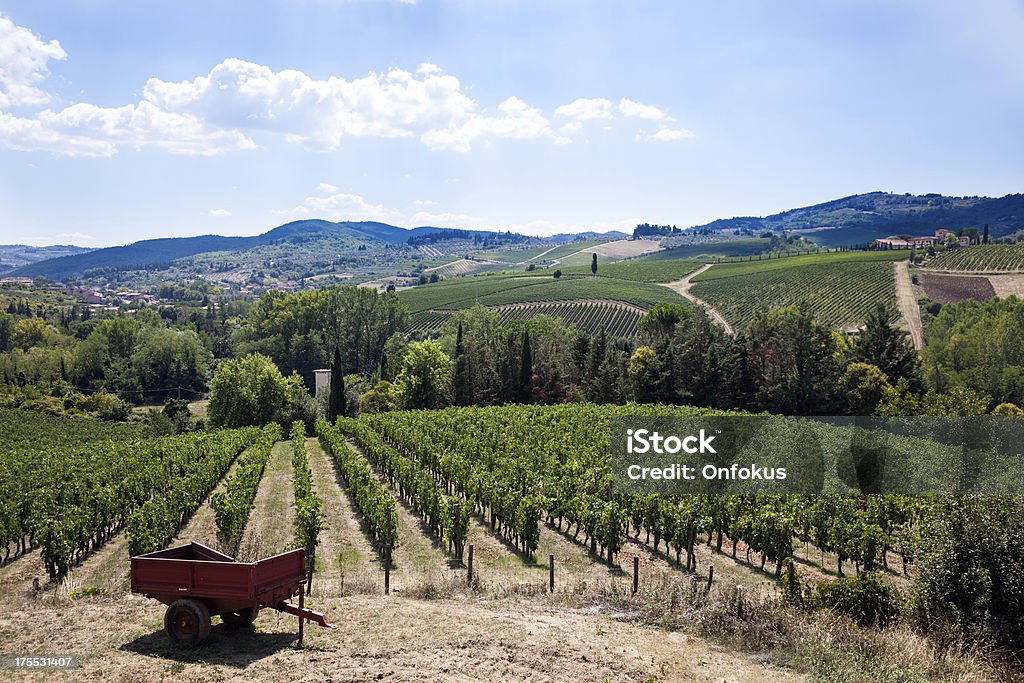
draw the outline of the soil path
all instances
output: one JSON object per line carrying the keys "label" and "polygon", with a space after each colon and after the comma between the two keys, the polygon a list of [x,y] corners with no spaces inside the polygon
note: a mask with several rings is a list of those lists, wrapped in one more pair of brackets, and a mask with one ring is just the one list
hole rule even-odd
{"label": "soil path", "polygon": [[397,593],[410,590],[418,579],[430,580],[463,571],[463,564],[447,555],[440,540],[430,533],[424,522],[413,512],[412,507],[401,498],[397,490],[391,487],[386,476],[376,467],[357,443],[349,439],[348,443],[353,450],[365,459],[386,490],[390,491],[396,502],[399,545],[392,552],[391,583],[391,590]]}
{"label": "soil path", "polygon": [[918,303],[914,294],[912,281],[909,271],[909,262],[904,260],[893,262],[896,295],[897,303],[903,320],[909,331],[915,349],[920,350],[924,346],[923,326]]}
{"label": "soil path", "polygon": [[722,315],[712,306],[690,292],[693,278],[711,268],[714,264],[708,263],[681,279],[666,283],[662,283],[662,286],[669,288],[699,306],[703,307],[712,319],[730,334],[734,334],[734,329]]}
{"label": "soil path", "polygon": [[241,561],[253,561],[279,554],[294,547],[295,534],[294,529],[294,492],[291,442],[280,441],[274,445],[263,473],[246,526],[242,534],[238,557]]}
{"label": "soil path", "polygon": [[343,489],[335,467],[321,447],[316,438],[309,438],[306,443],[314,489],[322,502],[327,528],[322,530],[319,537],[313,585],[314,594],[346,595],[356,593],[383,593],[383,576],[381,558],[369,539],[367,529],[349,496]]}

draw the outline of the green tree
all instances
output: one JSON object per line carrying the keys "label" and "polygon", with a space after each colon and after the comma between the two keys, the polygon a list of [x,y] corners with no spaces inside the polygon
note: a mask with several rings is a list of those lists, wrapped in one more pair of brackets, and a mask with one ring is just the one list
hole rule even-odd
{"label": "green tree", "polygon": [[528,330],[524,330],[522,342],[521,360],[519,378],[519,397],[521,402],[526,403],[531,402],[532,394],[533,363],[532,352]]}
{"label": "green tree", "polygon": [[671,337],[676,325],[683,321],[688,315],[687,311],[680,305],[666,302],[661,302],[656,304],[645,314],[638,319],[638,328],[652,339]]}
{"label": "green tree", "polygon": [[131,366],[137,374],[142,390],[181,387],[198,391],[205,388],[213,359],[212,355],[202,344],[197,334],[191,330],[175,330],[160,328],[145,328],[139,336],[138,346],[131,358]]}
{"label": "green tree", "polygon": [[595,251],[592,255],[591,269],[592,275],[596,276],[597,270],[598,269],[597,254]]}
{"label": "green tree", "polygon": [[873,415],[882,398],[885,389],[891,386],[883,372],[877,367],[870,364],[857,362],[848,364],[843,374],[842,381],[843,391],[846,397],[849,413],[855,415]]}
{"label": "green tree", "polygon": [[50,329],[42,318],[34,317],[30,317],[18,321],[13,330],[13,345],[19,348],[26,350],[32,347],[44,344],[50,336]]}
{"label": "green tree", "polygon": [[857,362],[874,365],[883,372],[891,384],[905,378],[912,389],[921,389],[921,382],[918,358],[907,333],[894,325],[898,317],[894,310],[885,304],[880,303],[868,314],[863,331],[857,336],[852,346],[851,359]]}
{"label": "green tree", "polygon": [[455,348],[455,367],[453,383],[455,405],[462,406],[472,405],[472,390],[469,363],[463,338],[463,322],[459,319]]}
{"label": "green tree", "polygon": [[288,383],[270,357],[260,354],[250,354],[240,358],[225,360],[217,367],[210,385],[210,398],[208,408],[208,417],[213,426],[234,428],[250,425],[262,425],[275,421],[286,409],[291,397]]}
{"label": "green tree", "polygon": [[443,407],[447,401],[451,379],[452,365],[451,359],[434,339],[409,344],[402,363],[402,367],[395,382],[397,395],[401,406],[407,409],[433,409]]}

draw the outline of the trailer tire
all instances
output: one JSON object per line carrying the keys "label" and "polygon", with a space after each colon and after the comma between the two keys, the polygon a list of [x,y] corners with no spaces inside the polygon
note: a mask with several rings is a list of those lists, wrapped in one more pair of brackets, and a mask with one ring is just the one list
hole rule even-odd
{"label": "trailer tire", "polygon": [[191,647],[197,646],[209,635],[211,628],[211,620],[209,611],[205,604],[198,600],[187,598],[177,600],[168,607],[164,619],[165,629],[172,641],[179,645]]}
{"label": "trailer tire", "polygon": [[238,611],[223,613],[220,616],[225,625],[234,629],[245,627],[253,623],[258,615],[258,607],[249,607]]}

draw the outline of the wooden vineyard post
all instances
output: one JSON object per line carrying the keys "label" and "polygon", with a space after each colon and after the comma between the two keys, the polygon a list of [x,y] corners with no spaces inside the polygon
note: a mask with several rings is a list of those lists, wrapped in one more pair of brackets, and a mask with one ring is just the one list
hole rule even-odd
{"label": "wooden vineyard post", "polygon": [[469,586],[472,586],[473,578],[474,545],[469,543],[468,548],[468,565],[467,582]]}
{"label": "wooden vineyard post", "polygon": [[385,563],[385,571],[384,586],[386,595],[390,593],[390,577],[391,563],[390,552],[385,557],[384,561]]}
{"label": "wooden vineyard post", "polygon": [[[301,615],[298,617],[299,621],[299,627],[298,644],[299,648],[303,648],[304,630],[304,619]],[[299,609],[300,611],[304,609],[304,601],[305,591],[300,584],[299,591]]]}
{"label": "wooden vineyard post", "polygon": [[714,573],[714,567],[713,562],[709,562],[709,571],[707,585],[707,591],[710,591],[712,586]]}
{"label": "wooden vineyard post", "polygon": [[638,584],[639,562],[639,556],[634,555],[633,560],[633,579],[632,594],[635,595],[638,591]]}
{"label": "wooden vineyard post", "polygon": [[555,577],[555,564],[554,555],[550,553],[549,558],[549,592],[553,593],[554,589]]}

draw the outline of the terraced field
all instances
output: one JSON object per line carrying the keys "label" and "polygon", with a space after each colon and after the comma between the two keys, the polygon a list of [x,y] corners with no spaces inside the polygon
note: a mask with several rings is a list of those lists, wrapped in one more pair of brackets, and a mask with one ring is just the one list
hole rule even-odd
{"label": "terraced field", "polygon": [[1024,272],[1024,244],[1013,244],[1011,245],[979,245],[947,251],[928,260],[924,267],[933,270],[989,272]]}
{"label": "terraced field", "polygon": [[735,329],[742,329],[749,324],[761,307],[774,308],[808,302],[821,322],[842,329],[856,328],[878,302],[895,302],[895,288],[891,262],[905,256],[905,252],[848,252],[837,254],[793,257],[768,261],[716,265],[693,279],[692,293],[712,305]]}

